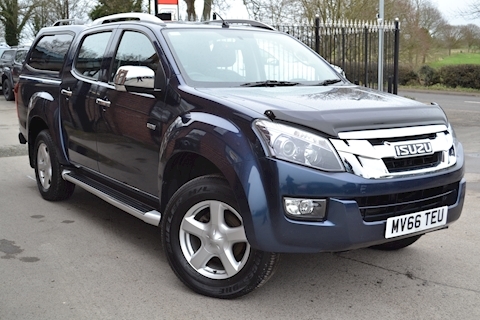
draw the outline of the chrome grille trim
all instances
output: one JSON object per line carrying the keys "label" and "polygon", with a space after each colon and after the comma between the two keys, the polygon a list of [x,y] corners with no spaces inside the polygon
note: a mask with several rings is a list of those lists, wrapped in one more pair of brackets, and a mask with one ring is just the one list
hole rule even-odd
{"label": "chrome grille trim", "polygon": [[340,132],[338,135],[340,139],[345,140],[356,139],[354,140],[361,139],[390,138],[412,136],[444,131],[448,130],[447,126],[443,125],[432,125],[430,126],[408,127],[400,128],[386,129],[372,130],[358,131]]}
{"label": "chrome grille trim", "polygon": [[[340,139],[329,139],[336,149],[346,168],[349,172],[368,179],[377,179],[416,175],[423,174],[440,170],[453,166],[456,162],[456,153],[453,136],[444,125],[374,130],[339,133]],[[433,153],[440,153],[436,161],[425,165],[425,167],[419,169],[415,166],[396,169],[390,172],[383,160],[396,158],[395,145],[402,144],[426,143],[430,143],[433,149]],[[402,159],[413,159],[417,157],[424,156],[424,154],[416,154]],[[384,140],[383,144],[378,143],[379,140]],[[425,135],[430,135],[431,138],[425,138]],[[392,138],[392,142],[388,141]]]}

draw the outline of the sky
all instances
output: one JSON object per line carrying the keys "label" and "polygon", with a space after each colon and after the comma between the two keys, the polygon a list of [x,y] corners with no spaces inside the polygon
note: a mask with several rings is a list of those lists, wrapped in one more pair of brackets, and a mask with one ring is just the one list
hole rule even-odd
{"label": "sky", "polygon": [[[462,17],[457,11],[466,9],[471,1],[480,1],[480,0],[430,0],[432,4],[438,8],[450,25],[464,25],[472,23],[476,24],[480,26],[480,19],[468,20]],[[228,3],[232,6],[228,13],[221,13],[222,17],[226,19],[227,18],[233,19],[248,18],[248,15],[242,0],[229,0]],[[203,1],[195,1],[195,5],[197,14],[201,14],[203,7]],[[187,6],[183,0],[179,0],[180,10],[180,16],[184,15]]]}
{"label": "sky", "polygon": [[443,15],[446,20],[452,25],[464,25],[472,23],[480,26],[480,19],[468,20],[462,17],[458,12],[460,10],[465,10],[468,8],[468,4],[476,0],[430,0],[434,6],[435,4],[439,10]]}

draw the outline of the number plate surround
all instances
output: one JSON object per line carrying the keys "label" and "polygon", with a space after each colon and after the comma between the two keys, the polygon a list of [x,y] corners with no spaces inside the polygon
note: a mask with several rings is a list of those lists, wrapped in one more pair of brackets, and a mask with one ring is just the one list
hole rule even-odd
{"label": "number plate surround", "polygon": [[434,228],[447,224],[448,206],[443,206],[445,207],[436,208],[399,216],[388,218],[386,223],[385,236],[386,239],[416,233]]}

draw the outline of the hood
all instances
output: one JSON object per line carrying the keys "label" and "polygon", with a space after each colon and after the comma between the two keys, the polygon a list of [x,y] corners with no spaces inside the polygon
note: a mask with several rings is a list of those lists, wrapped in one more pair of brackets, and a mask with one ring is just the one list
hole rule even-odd
{"label": "hood", "polygon": [[315,129],[335,137],[341,132],[394,128],[441,124],[447,125],[447,119],[442,109],[437,105],[428,105],[394,95],[356,86],[296,86],[292,87],[218,88],[208,88],[197,89],[205,94],[243,106],[262,114],[267,112],[271,119],[297,124]]}

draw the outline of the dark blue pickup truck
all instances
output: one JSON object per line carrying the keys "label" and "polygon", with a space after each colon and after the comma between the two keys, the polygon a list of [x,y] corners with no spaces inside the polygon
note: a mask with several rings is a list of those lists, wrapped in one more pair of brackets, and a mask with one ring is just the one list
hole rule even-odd
{"label": "dark blue pickup truck", "polygon": [[151,15],[130,13],[104,17],[87,26],[71,25],[46,27],[38,34],[28,54],[15,92],[20,125],[20,143],[28,143],[30,165],[34,168],[40,194],[47,200],[61,200],[70,197],[77,185],[150,224],[160,227],[164,248],[173,271],[191,289],[205,295],[223,298],[239,297],[262,285],[272,275],[280,252],[334,252],[366,247],[394,250],[409,246],[426,233],[446,228],[461,216],[465,192],[463,149],[441,108],[358,86],[349,82],[317,54],[292,37],[259,22],[222,20],[199,24],[164,22]]}

